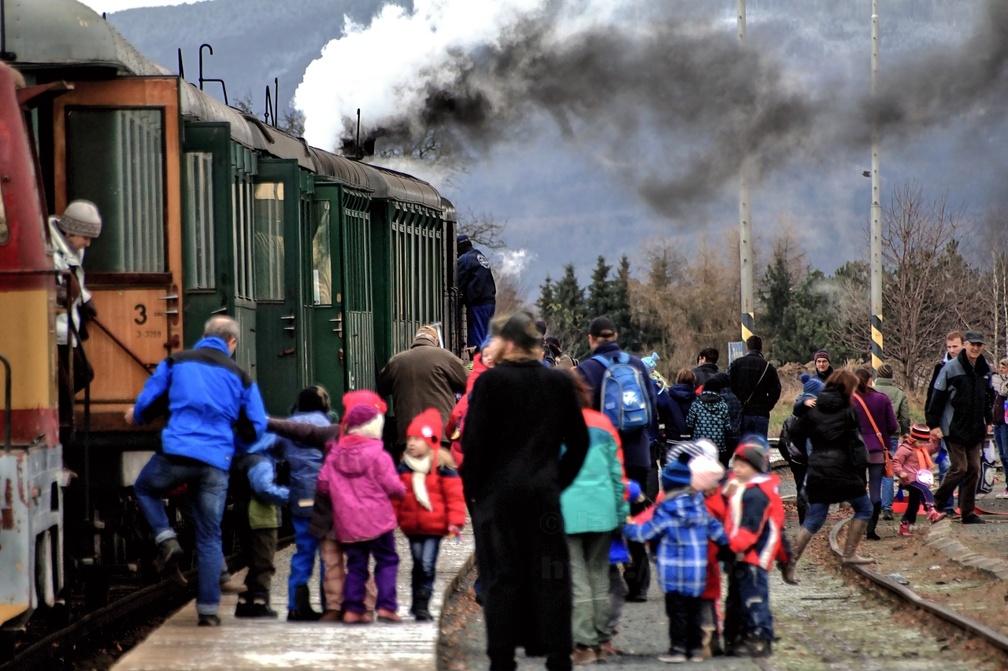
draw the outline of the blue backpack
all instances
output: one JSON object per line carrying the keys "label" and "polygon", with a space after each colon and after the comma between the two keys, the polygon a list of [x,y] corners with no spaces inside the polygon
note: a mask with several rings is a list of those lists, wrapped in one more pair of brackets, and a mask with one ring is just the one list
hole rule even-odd
{"label": "blue backpack", "polygon": [[630,363],[630,356],[624,352],[620,352],[616,361],[602,355],[598,355],[591,357],[605,366],[600,388],[601,410],[619,431],[627,431],[645,428],[651,424],[651,416],[652,410],[645,379],[641,371]]}

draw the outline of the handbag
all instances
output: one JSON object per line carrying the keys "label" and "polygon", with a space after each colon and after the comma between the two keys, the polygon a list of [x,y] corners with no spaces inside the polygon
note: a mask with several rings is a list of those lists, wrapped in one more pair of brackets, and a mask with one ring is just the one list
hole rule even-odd
{"label": "handbag", "polygon": [[863,400],[858,394],[853,394],[852,397],[857,400],[865,412],[879,442],[882,447],[882,451],[884,456],[884,475],[889,478],[893,477],[894,472],[893,468],[892,459],[888,447],[883,439],[882,434]]}

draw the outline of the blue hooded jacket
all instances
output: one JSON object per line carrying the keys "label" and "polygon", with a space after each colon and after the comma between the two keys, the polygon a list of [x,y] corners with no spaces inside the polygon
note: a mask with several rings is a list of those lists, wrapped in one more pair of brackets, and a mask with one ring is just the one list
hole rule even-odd
{"label": "blue hooded jacket", "polygon": [[[284,458],[290,466],[290,492],[289,503],[292,516],[311,519],[318,477],[324,460],[323,449],[284,438],[279,439]],[[320,411],[294,413],[290,418],[292,421],[317,426],[330,426],[332,423],[328,415]]]}
{"label": "blue hooded jacket", "polygon": [[187,457],[226,471],[230,469],[235,449],[235,435],[248,444],[257,441],[266,429],[267,418],[258,386],[232,359],[227,345],[222,338],[214,336],[201,339],[194,348],[171,355],[161,362],[147,381],[134,406],[134,421],[139,424],[147,423],[167,413],[168,421],[162,432],[162,450],[167,455]]}

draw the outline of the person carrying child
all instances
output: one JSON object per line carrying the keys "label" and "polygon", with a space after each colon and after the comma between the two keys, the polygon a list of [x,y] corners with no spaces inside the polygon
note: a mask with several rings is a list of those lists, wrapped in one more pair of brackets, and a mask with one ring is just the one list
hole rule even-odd
{"label": "person carrying child", "polygon": [[408,539],[413,562],[412,579],[412,603],[410,611],[418,621],[431,621],[429,604],[433,591],[436,565],[441,539],[448,534],[458,536],[465,523],[466,507],[461,480],[454,468],[439,458],[442,423],[440,414],[435,408],[428,408],[415,417],[407,427],[405,451],[397,471],[407,494],[393,503],[399,526]]}
{"label": "person carrying child", "polygon": [[915,523],[918,509],[922,502],[928,519],[933,524],[945,519],[947,515],[936,508],[934,498],[930,488],[934,481],[932,456],[938,452],[938,441],[933,439],[927,426],[923,424],[913,424],[908,435],[899,445],[892,461],[894,474],[901,486],[909,488],[907,508],[902,517],[898,532],[900,536],[911,536],[910,526]]}
{"label": "person carrying child", "polygon": [[724,645],[726,654],[732,654],[743,644],[752,658],[770,656],[774,631],[769,595],[769,570],[775,560],[782,563],[788,560],[786,546],[783,546],[784,510],[778,489],[779,480],[767,471],[769,449],[764,438],[758,434],[750,434],[743,437],[731,460],[731,477],[723,489],[726,504],[725,527],[730,549],[735,555],[734,561],[726,564],[726,570],[730,567],[728,593],[725,604]]}
{"label": "person carrying child", "polygon": [[[289,505],[294,533],[295,551],[291,558],[288,585],[288,621],[316,621],[323,615],[311,608],[309,584],[319,552],[320,539],[311,533],[311,521],[314,505],[317,481],[324,457],[321,445],[312,445],[286,438],[280,438],[284,456],[290,468],[290,490]],[[318,427],[333,427],[329,415],[330,399],[326,390],[318,385],[310,385],[300,392],[290,421]],[[320,591],[324,593],[324,569],[320,563]]]}
{"label": "person carrying child", "polygon": [[669,462],[662,471],[661,478],[664,497],[660,503],[656,503],[652,519],[640,525],[630,523],[624,527],[624,537],[641,543],[657,539],[657,566],[658,580],[665,597],[666,612],[669,619],[670,653],[657,657],[661,662],[676,663],[702,659],[701,596],[706,586],[708,538],[722,546],[728,543],[724,528],[708,512],[701,494],[691,488],[690,454],[684,453],[675,460]]}

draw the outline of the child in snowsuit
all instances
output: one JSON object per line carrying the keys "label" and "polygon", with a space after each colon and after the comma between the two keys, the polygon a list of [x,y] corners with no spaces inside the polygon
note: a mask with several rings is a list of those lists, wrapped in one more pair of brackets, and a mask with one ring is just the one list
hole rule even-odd
{"label": "child in snowsuit", "polygon": [[[277,530],[280,525],[280,512],[278,505],[286,504],[290,493],[288,488],[276,484],[276,460],[278,449],[276,436],[266,432],[262,438],[251,446],[239,446],[237,451],[241,454],[235,461],[234,467],[239,491],[243,490],[246,481],[249,494],[246,508],[247,518],[241,522],[241,547],[248,569],[244,582],[245,590],[239,594],[234,617],[247,618],[276,618],[278,613],[270,607],[271,580],[276,571],[273,561],[277,545]],[[240,494],[236,497],[240,500],[246,498]]]}
{"label": "child in snowsuit", "polygon": [[665,596],[666,612],[669,618],[670,649],[668,655],[658,656],[661,662],[675,663],[702,658],[701,599],[706,583],[708,538],[723,546],[728,541],[721,524],[709,516],[702,495],[690,488],[691,473],[687,463],[689,455],[684,453],[677,460],[669,462],[662,471],[661,480],[665,495],[661,503],[656,503],[653,518],[642,525],[630,524],[624,527],[624,537],[641,542],[658,539],[657,555],[658,579]]}
{"label": "child in snowsuit", "polygon": [[394,506],[399,526],[408,539],[413,560],[412,581],[412,603],[410,611],[418,621],[432,621],[429,604],[433,591],[436,565],[441,539],[448,534],[458,535],[466,520],[466,507],[461,481],[455,469],[439,460],[442,429],[441,415],[435,408],[428,408],[414,418],[406,430],[407,441],[398,473],[406,492],[406,496],[395,501]]}
{"label": "child in snowsuit", "polygon": [[[289,505],[296,549],[292,556],[288,584],[288,621],[317,621],[322,614],[311,608],[309,584],[319,552],[319,539],[311,533],[310,526],[318,477],[323,461],[322,445],[309,445],[281,437],[284,458],[290,466],[290,492]],[[313,385],[301,390],[290,421],[321,427],[331,427],[329,394],[321,386]],[[324,591],[324,570],[320,563],[320,591]]]}
{"label": "child in snowsuit", "polygon": [[893,473],[903,487],[908,488],[909,492],[907,507],[902,517],[899,528],[899,536],[911,536],[910,526],[915,523],[918,509],[922,502],[929,521],[933,524],[944,519],[948,515],[937,510],[930,486],[933,482],[932,470],[935,466],[931,456],[937,453],[937,441],[932,439],[929,428],[922,424],[913,424],[906,439],[900,443],[893,458]]}
{"label": "child in snowsuit", "polygon": [[743,644],[752,657],[769,657],[774,633],[769,597],[769,570],[775,559],[784,567],[788,559],[787,549],[783,546],[784,508],[778,491],[779,481],[775,475],[766,473],[768,460],[767,448],[760,436],[745,436],[741,441],[731,461],[731,477],[723,489],[726,506],[725,525],[730,551],[736,555],[733,562],[726,562],[726,571],[730,565],[729,588],[725,606],[724,645],[726,654],[732,654]]}
{"label": "child in snowsuit", "polygon": [[331,499],[335,540],[343,546],[347,562],[347,573],[343,597],[343,621],[353,623],[366,621],[365,592],[371,556],[375,561],[374,577],[377,590],[376,615],[381,622],[402,622],[397,612],[396,576],[399,559],[396,552],[394,534],[397,523],[391,499],[400,499],[407,493],[390,455],[383,447],[382,436],[384,417],[374,405],[360,404],[349,408],[342,422],[343,433],[335,445],[331,446],[319,475],[317,491]]}

